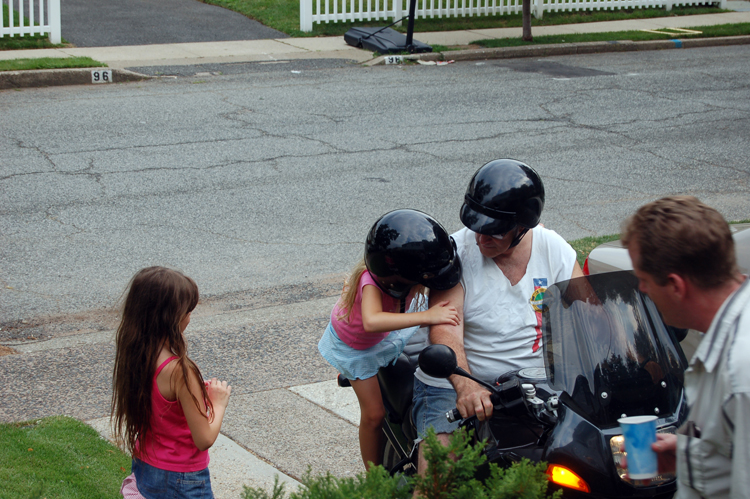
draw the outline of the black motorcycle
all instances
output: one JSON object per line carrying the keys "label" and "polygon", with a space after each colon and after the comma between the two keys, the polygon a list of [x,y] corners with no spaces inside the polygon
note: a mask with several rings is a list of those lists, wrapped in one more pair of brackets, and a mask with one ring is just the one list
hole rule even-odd
{"label": "black motorcycle", "polygon": [[[383,429],[387,437],[383,452],[383,465],[392,473],[412,474],[416,471],[417,454],[414,443],[418,436],[412,418],[413,375],[418,361],[424,373],[443,378],[456,374],[474,379],[492,392],[494,412],[489,421],[479,422],[475,416],[462,420],[460,426],[473,429],[476,440],[486,440],[485,453],[489,461],[506,467],[522,458],[548,462],[548,473],[553,488],[562,488],[565,497],[625,498],[642,497],[670,498],[676,490],[675,475],[664,474],[647,481],[630,480],[621,464],[623,440],[617,419],[624,416],[657,415],[658,432],[673,433],[686,417],[687,410],[683,390],[683,376],[687,361],[674,331],[665,326],[653,302],[638,291],[638,281],[631,272],[615,272],[577,278],[559,283],[547,289],[542,303],[544,368],[529,368],[502,374],[493,384],[481,382],[456,366],[455,353],[444,345],[431,345],[420,354],[402,355],[394,364],[381,369],[378,375],[386,412]],[[455,409],[446,416],[455,421],[461,417]]]}

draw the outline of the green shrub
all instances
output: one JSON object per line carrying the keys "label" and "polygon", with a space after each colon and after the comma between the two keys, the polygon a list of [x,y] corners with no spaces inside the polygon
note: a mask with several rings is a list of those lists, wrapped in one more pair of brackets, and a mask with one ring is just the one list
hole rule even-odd
{"label": "green shrub", "polygon": [[556,499],[562,497],[562,491],[558,490],[550,496],[547,495],[548,481],[545,462],[534,464],[524,458],[520,463],[516,463],[508,469],[503,469],[497,466],[491,466],[491,477],[484,482],[488,493],[487,497],[493,499],[540,499],[548,497]]}
{"label": "green shrub", "polygon": [[[410,487],[398,478],[390,475],[382,466],[378,466],[365,473],[360,474],[353,478],[338,478],[328,473],[321,476],[313,477],[309,469],[301,481],[304,486],[290,495],[288,499],[348,499],[352,498],[363,499],[408,499],[412,496]],[[261,488],[244,487],[243,499],[286,499],[285,484],[280,483],[277,475],[274,485],[273,490],[270,494]]]}
{"label": "green shrub", "polygon": [[[290,494],[289,499],[407,499],[412,497],[412,490],[416,489],[421,497],[428,499],[528,499],[560,498],[560,491],[547,495],[548,482],[545,463],[534,464],[525,459],[505,470],[493,463],[489,464],[490,476],[484,483],[475,478],[477,468],[485,463],[486,459],[482,452],[484,441],[471,446],[471,434],[461,430],[454,433],[448,446],[442,446],[431,428],[425,440],[425,457],[428,464],[426,476],[392,476],[381,466],[373,468],[367,473],[362,473],[353,478],[338,478],[329,474],[313,477],[309,469],[301,481],[304,486]],[[243,499],[286,499],[284,484],[279,482],[277,477],[271,494],[260,488],[244,487]]]}

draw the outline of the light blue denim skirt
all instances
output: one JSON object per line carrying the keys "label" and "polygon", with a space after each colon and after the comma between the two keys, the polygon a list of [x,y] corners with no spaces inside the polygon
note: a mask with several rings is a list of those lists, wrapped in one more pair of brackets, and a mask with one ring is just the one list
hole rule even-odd
{"label": "light blue denim skirt", "polygon": [[338,336],[329,322],[318,345],[318,349],[323,357],[347,379],[367,379],[376,375],[380,368],[395,362],[412,336],[417,332],[418,326],[390,332],[387,337],[375,345],[365,350],[357,350],[344,343]]}

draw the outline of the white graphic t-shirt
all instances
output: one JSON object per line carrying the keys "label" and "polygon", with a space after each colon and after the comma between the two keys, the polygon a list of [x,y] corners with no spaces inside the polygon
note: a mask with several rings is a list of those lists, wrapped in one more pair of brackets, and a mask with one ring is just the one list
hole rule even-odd
{"label": "white graphic t-shirt", "polygon": [[[543,367],[542,349],[541,310],[539,306],[548,286],[571,277],[576,259],[575,251],[563,238],[553,231],[537,226],[533,231],[531,256],[524,277],[513,287],[492,259],[484,257],[480,252],[473,232],[465,228],[454,234],[463,269],[461,283],[464,290],[464,346],[471,373],[489,383],[505,372],[528,367]],[[421,381],[429,385],[451,387],[450,382],[427,376],[418,369],[416,375]]]}

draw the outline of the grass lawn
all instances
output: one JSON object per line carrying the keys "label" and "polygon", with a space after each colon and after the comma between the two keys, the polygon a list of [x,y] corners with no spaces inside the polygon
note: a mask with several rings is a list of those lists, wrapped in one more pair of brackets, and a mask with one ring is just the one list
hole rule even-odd
{"label": "grass lawn", "polygon": [[497,47],[511,47],[529,45],[565,43],[577,43],[603,41],[628,40],[632,41],[680,39],[722,37],[727,36],[750,35],[750,23],[741,23],[737,24],[731,24],[701,27],[688,28],[702,33],[698,34],[691,34],[685,33],[661,34],[638,31],[630,31],[599,33],[537,36],[530,42],[526,42],[519,38],[511,38],[473,41],[472,44],[488,48]]}
{"label": "grass lawn", "polygon": [[60,44],[54,44],[50,43],[47,36],[41,35],[33,35],[35,36],[11,37],[5,36],[0,38],[0,50],[40,49],[41,48],[60,48],[68,46],[67,42]]}
{"label": "grass lawn", "polygon": [[[238,12],[265,25],[296,37],[323,36],[341,36],[352,27],[385,26],[393,21],[384,20],[352,23],[314,23],[312,32],[304,33],[299,30],[299,0],[200,0],[206,3],[216,5]],[[726,12],[714,7],[674,7],[669,13],[660,8],[642,9],[630,9],[607,11],[596,11],[545,13],[541,21],[532,17],[532,34],[534,26],[541,26],[630,19],[664,17]],[[522,26],[522,15],[510,15],[484,16],[449,18],[416,18],[415,23],[415,32],[511,27]],[[401,26],[393,28],[405,33],[407,22]]]}
{"label": "grass lawn", "polygon": [[568,242],[576,252],[578,262],[582,269],[586,258],[595,247],[606,242],[617,240],[620,238],[620,234],[615,234],[613,235],[595,237],[587,237]]}
{"label": "grass lawn", "polygon": [[[589,237],[578,239],[573,241],[569,241],[569,243],[576,251],[578,263],[583,267],[584,262],[589,253],[597,246],[606,242],[614,241],[620,239],[620,233],[616,234],[596,237]],[[750,223],[750,219],[744,219],[746,220],[734,221],[730,221],[729,224],[741,224]]]}
{"label": "grass lawn", "polygon": [[[36,35],[32,36],[18,36],[12,37],[6,36],[0,37],[0,50],[9,50],[62,47],[66,46],[67,42],[58,45],[50,43],[47,36],[43,35]],[[3,15],[3,27],[9,27],[9,12],[7,4],[2,3]],[[18,26],[18,12],[14,9],[14,26]],[[28,26],[29,22],[26,17],[23,25]]]}
{"label": "grass lawn", "polygon": [[87,57],[70,57],[66,58],[35,58],[4,60],[0,60],[0,71],[32,70],[37,69],[77,68],[100,67],[105,67],[108,65]]}
{"label": "grass lawn", "polygon": [[100,437],[96,431],[84,423],[68,417],[57,416],[34,421],[0,425],[0,499],[35,499],[39,498],[74,499],[84,498],[91,499],[121,497],[119,490],[122,481],[130,472],[130,458],[119,449]]}

